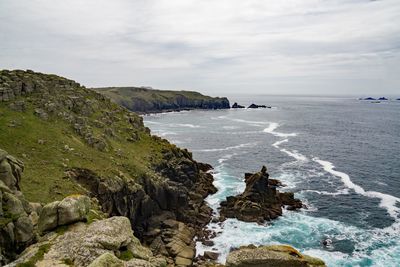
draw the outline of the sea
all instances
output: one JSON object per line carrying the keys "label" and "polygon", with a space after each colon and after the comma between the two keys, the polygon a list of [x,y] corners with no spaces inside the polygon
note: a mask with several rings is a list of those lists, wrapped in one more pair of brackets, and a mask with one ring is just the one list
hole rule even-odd
{"label": "sea", "polygon": [[394,100],[377,102],[361,101],[354,97],[276,96],[229,96],[230,101],[247,106],[252,103],[263,104],[272,107],[263,109],[200,110],[144,115],[144,121],[154,134],[164,138],[180,147],[189,149],[196,160],[213,165],[214,184],[219,191],[206,199],[217,217],[219,204],[228,196],[240,194],[245,189],[244,172],[258,172],[263,165],[267,166],[270,177],[280,180],[287,186],[279,190],[295,192],[295,196],[303,201],[308,208],[300,211],[285,211],[282,217],[262,225],[229,219],[221,223],[210,223],[207,227],[217,233],[210,248],[197,241],[197,253],[201,255],[205,251],[215,251],[220,253],[219,262],[224,263],[230,250],[241,245],[289,244],[303,253],[323,259],[328,266],[400,266],[400,101]]}

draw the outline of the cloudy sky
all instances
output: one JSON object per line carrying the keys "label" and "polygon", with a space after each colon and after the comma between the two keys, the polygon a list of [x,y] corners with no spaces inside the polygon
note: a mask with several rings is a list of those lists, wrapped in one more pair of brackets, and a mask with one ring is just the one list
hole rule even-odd
{"label": "cloudy sky", "polygon": [[342,94],[367,95],[400,94],[400,0],[371,1],[365,0],[149,0],[0,0],[0,68],[11,69],[28,69],[59,74],[73,79],[87,86],[116,86],[141,85],[164,89],[192,89],[213,95],[233,93],[274,94]]}

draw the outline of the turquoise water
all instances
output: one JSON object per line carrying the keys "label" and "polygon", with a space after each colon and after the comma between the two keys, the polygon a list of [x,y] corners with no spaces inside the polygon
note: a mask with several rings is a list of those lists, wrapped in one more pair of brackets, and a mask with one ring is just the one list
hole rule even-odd
{"label": "turquoise water", "polygon": [[[196,111],[145,116],[145,123],[154,133],[166,138],[180,146],[190,148],[197,160],[210,163],[214,166],[214,179],[218,192],[206,199],[217,215],[219,203],[228,196],[240,193],[244,188],[243,173],[257,171],[266,164],[272,177],[279,179],[287,185],[284,190],[293,191],[309,208],[299,212],[285,211],[282,217],[274,221],[261,225],[230,219],[221,224],[211,223],[208,227],[219,233],[213,240],[215,245],[210,248],[197,243],[198,253],[214,249],[221,253],[219,260],[223,263],[230,248],[248,244],[290,244],[304,253],[324,259],[328,266],[400,266],[400,157],[398,152],[400,148],[400,103],[394,101],[378,105],[350,99],[332,98],[267,98],[257,97],[257,103],[271,105],[274,109],[248,110]],[[252,98],[237,98],[239,103],[247,104]],[[321,241],[329,239],[331,244],[325,247]]]}

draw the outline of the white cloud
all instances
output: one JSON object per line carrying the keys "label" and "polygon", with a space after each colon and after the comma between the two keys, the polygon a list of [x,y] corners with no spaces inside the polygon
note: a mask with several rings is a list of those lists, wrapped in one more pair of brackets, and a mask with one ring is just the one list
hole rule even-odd
{"label": "white cloud", "polygon": [[162,88],[191,88],[213,94],[220,93],[240,93],[246,85],[246,92],[263,93],[305,93],[324,94],[333,92],[358,94],[379,93],[397,93],[400,81],[396,74],[400,71],[399,61],[400,43],[400,2],[396,0],[377,1],[357,0],[292,0],[280,1],[246,0],[156,0],[140,1],[118,0],[111,1],[101,0],[30,0],[1,0],[0,5],[0,68],[28,68],[65,75],[90,86],[123,85],[149,85]]}

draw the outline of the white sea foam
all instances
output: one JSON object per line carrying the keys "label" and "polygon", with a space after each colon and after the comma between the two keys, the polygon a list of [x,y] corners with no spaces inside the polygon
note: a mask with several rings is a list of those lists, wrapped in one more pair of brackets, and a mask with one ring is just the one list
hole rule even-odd
{"label": "white sea foam", "polygon": [[288,139],[285,139],[278,141],[273,144],[272,146],[276,147],[274,148],[279,148],[280,145],[289,141]]}
{"label": "white sea foam", "polygon": [[322,195],[327,195],[334,196],[341,195],[345,195],[349,194],[349,192],[348,188],[344,188],[346,189],[342,189],[335,192],[322,191],[314,190],[305,190],[302,192],[311,192]]}
{"label": "white sea foam", "polygon": [[199,128],[202,126],[190,124],[177,123],[179,124],[170,124],[170,126],[175,127],[182,127],[195,128]]}
{"label": "white sea foam", "polygon": [[252,143],[248,143],[240,144],[235,146],[231,146],[223,148],[204,149],[197,150],[193,150],[191,151],[206,152],[210,152],[223,151],[227,151],[231,150],[238,149],[246,147],[253,147],[258,143],[256,142],[250,142]]}
{"label": "white sea foam", "polygon": [[352,189],[358,194],[368,197],[373,198],[377,198],[381,199],[380,203],[380,207],[386,209],[390,216],[396,220],[399,220],[400,208],[396,207],[396,203],[400,203],[400,199],[391,195],[378,192],[374,191],[367,191],[360,186],[352,182],[348,174],[334,170],[335,166],[331,162],[318,159],[319,158],[313,158],[313,160],[321,165],[324,169],[326,171],[340,178],[344,185],[350,189]]}
{"label": "white sea foam", "polygon": [[273,135],[279,137],[293,137],[298,135],[295,133],[288,133],[276,132],[275,130],[280,126],[279,123],[274,122],[270,122],[268,127],[262,131]]}
{"label": "white sea foam", "polygon": [[308,158],[300,153],[296,150],[288,151],[290,150],[284,149],[279,149],[283,152],[299,161],[308,161]]}

